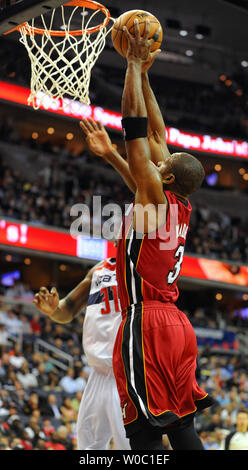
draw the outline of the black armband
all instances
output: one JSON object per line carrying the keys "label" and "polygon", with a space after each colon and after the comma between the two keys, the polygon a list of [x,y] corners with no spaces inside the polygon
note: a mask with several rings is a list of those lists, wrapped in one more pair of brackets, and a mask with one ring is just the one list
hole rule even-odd
{"label": "black armband", "polygon": [[144,138],[148,136],[148,118],[146,117],[126,117],[122,119],[122,124],[124,139],[127,141],[139,138]]}

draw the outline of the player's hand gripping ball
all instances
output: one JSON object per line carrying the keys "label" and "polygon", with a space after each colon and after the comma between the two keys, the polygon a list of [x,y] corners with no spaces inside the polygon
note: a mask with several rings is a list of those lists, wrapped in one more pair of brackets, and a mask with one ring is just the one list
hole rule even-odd
{"label": "player's hand gripping ball", "polygon": [[135,26],[134,24],[135,20],[138,20],[140,32],[141,37],[144,34],[146,22],[148,19],[150,23],[150,30],[148,38],[155,40],[151,47],[150,51],[153,52],[160,48],[161,43],[163,38],[163,31],[160,23],[156,17],[150,13],[142,10],[131,10],[121,15],[115,22],[112,31],[112,39],[113,45],[117,52],[125,58],[127,53],[128,47],[128,39],[124,33],[123,28],[125,26],[131,35],[134,35],[134,30]]}

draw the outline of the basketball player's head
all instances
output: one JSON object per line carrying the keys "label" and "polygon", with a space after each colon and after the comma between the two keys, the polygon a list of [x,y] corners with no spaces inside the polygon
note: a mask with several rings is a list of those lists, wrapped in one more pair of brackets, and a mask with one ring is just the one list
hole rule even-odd
{"label": "basketball player's head", "polygon": [[175,153],[167,157],[156,165],[161,175],[164,186],[165,184],[165,189],[169,190],[180,196],[186,198],[199,189],[204,179],[205,175],[204,169],[199,160],[190,154],[183,152]]}

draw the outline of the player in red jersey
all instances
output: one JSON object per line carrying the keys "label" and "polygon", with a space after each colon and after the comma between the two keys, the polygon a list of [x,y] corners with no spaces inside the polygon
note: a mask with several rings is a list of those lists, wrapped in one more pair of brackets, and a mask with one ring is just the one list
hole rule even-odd
{"label": "player in red jersey", "polygon": [[[174,450],[191,450],[204,449],[194,429],[193,418],[196,411],[211,405],[215,402],[199,388],[195,376],[197,345],[193,329],[187,318],[174,304],[178,297],[177,281],[180,271],[191,210],[188,196],[199,187],[204,177],[204,171],[199,161],[189,154],[181,153],[170,155],[166,143],[165,127],[161,113],[149,83],[147,72],[155,57],[149,54],[148,28],[142,39],[136,27],[136,39],[128,38],[130,43],[127,72],[123,97],[123,117],[131,117],[131,130],[127,128],[126,143],[128,155],[128,165],[114,148],[102,125],[85,119],[80,123],[90,149],[109,163],[119,172],[135,196],[135,212],[132,206],[124,222],[118,246],[117,266],[118,286],[123,318],[116,340],[114,352],[114,370],[121,402],[126,433],[133,449],[163,449],[161,435],[167,433]],[[142,127],[148,113],[148,139]],[[143,221],[144,209],[151,202],[147,217]],[[138,127],[140,134],[135,136]]]}
{"label": "player in red jersey", "polygon": [[188,200],[189,195],[199,188],[204,178],[204,171],[200,162],[194,157],[186,153],[170,154],[165,143],[165,133],[161,113],[157,114],[158,130],[154,132],[153,138],[148,138],[148,116],[154,116],[149,106],[143,75],[145,70],[154,60],[158,52],[151,53],[150,48],[154,40],[148,40],[149,28],[148,21],[142,38],[136,22],[134,37],[125,31],[129,44],[127,59],[127,68],[122,101],[123,124],[129,169],[137,187],[134,204],[123,224],[122,233],[118,243],[117,262],[117,277],[123,320],[117,335],[113,358],[114,371],[121,402],[124,424],[132,449],[162,449],[162,434],[167,433],[174,450],[203,450],[203,446],[194,428],[193,418],[197,410],[213,404],[213,400],[198,386],[195,375],[197,351],[196,336],[188,319],[174,304],[178,297],[177,280],[180,273],[191,210],[191,206]]}

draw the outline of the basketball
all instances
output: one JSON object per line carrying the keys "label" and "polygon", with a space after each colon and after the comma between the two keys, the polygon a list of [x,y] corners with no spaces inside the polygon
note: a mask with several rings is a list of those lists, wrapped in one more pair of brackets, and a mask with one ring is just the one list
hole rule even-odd
{"label": "basketball", "polygon": [[112,31],[112,42],[114,47],[119,54],[125,57],[127,52],[128,46],[128,42],[126,37],[123,31],[123,27],[126,26],[131,35],[134,33],[134,21],[138,19],[141,36],[144,32],[145,24],[146,20],[150,20],[150,29],[149,38],[153,38],[155,42],[153,44],[151,48],[152,52],[160,48],[161,43],[163,38],[163,31],[160,23],[156,17],[150,13],[142,10],[132,10],[126,12],[117,18],[114,24]]}

